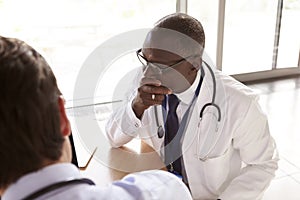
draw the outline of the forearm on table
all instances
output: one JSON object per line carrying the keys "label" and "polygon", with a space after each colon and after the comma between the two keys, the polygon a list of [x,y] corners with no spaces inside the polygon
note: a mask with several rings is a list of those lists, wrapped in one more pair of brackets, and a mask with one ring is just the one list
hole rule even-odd
{"label": "forearm on table", "polygon": [[138,129],[141,127],[141,121],[137,118],[136,117],[132,110],[131,105],[132,104],[125,104],[127,105],[121,107],[116,111],[114,112],[108,121],[106,125],[106,131],[107,137],[112,147],[119,147],[127,143],[137,136]]}

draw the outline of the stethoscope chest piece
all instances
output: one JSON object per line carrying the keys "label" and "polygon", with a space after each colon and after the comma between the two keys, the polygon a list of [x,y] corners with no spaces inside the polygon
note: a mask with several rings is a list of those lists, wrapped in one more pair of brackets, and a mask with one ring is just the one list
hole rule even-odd
{"label": "stethoscope chest piece", "polygon": [[164,131],[162,126],[160,126],[162,125],[158,126],[157,135],[158,133],[158,138],[162,138],[164,135]]}

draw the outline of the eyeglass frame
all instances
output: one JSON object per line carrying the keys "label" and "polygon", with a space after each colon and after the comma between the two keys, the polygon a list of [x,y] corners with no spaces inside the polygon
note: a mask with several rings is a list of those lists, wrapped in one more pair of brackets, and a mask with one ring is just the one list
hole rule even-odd
{"label": "eyeglass frame", "polygon": [[[194,57],[201,56],[198,54],[192,55],[181,59],[175,63],[171,65],[167,65],[158,63],[151,62],[146,59],[141,53],[142,52],[142,48],[141,48],[136,51],[136,56],[137,54],[138,59],[141,63],[145,69],[149,66],[155,67],[156,68],[162,73],[168,70],[169,69],[175,68],[176,66],[180,64],[184,61],[185,61],[189,62],[186,60],[192,57]],[[145,63],[142,61],[144,61],[148,64],[143,64]],[[166,66],[165,68],[161,66]]]}

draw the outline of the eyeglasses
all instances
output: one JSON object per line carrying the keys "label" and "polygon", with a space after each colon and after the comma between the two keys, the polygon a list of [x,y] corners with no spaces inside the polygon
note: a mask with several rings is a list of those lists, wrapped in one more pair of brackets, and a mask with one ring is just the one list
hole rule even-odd
{"label": "eyeglasses", "polygon": [[180,64],[190,58],[193,57],[200,56],[198,55],[194,55],[186,57],[181,59],[175,63],[171,65],[166,65],[164,64],[151,62],[146,59],[142,53],[142,49],[140,49],[136,51],[137,56],[139,60],[142,64],[145,70],[148,66],[150,66],[157,69],[162,73],[168,70],[173,68],[173,69]]}

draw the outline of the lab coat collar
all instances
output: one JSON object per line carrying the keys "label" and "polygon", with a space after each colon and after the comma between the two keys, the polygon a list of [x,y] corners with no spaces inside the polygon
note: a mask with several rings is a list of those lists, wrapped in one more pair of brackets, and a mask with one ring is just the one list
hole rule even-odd
{"label": "lab coat collar", "polygon": [[73,164],[69,163],[60,163],[58,164],[54,164],[41,169],[35,172],[30,173],[24,176],[19,179],[6,190],[2,197],[3,200],[8,199],[22,199],[28,195],[42,188],[57,182],[75,179],[82,177],[78,169]]}
{"label": "lab coat collar", "polygon": [[[195,80],[191,86],[186,90],[180,93],[176,94],[175,95],[179,98],[181,102],[187,105],[189,105],[190,104],[192,99],[193,99],[195,92],[199,83],[199,82],[201,75],[201,70],[198,70],[198,72],[196,76]],[[201,88],[200,89],[201,91]]]}

